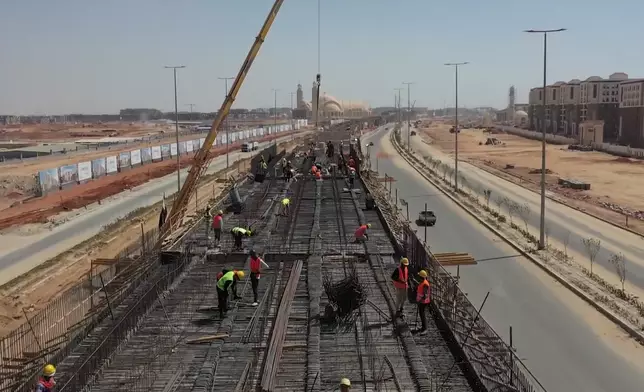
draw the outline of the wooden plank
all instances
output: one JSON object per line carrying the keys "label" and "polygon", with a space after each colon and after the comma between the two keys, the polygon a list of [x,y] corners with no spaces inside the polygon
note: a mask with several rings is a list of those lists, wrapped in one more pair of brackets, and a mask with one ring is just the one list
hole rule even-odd
{"label": "wooden plank", "polygon": [[194,344],[209,343],[216,340],[221,339],[223,339],[229,337],[229,334],[225,333],[221,333],[223,334],[210,335],[194,339],[189,340],[185,343],[190,344]]}

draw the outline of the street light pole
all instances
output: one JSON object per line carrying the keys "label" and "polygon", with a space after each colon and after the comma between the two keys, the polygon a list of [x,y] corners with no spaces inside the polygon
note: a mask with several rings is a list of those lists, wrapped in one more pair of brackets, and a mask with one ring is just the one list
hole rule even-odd
{"label": "street light pole", "polygon": [[455,69],[455,123],[454,127],[455,139],[455,158],[454,181],[454,187],[457,192],[458,190],[458,135],[459,131],[458,124],[458,66],[469,64],[469,62],[461,62],[459,63],[445,63],[446,66],[453,66]]}
{"label": "street light pole", "polygon": [[[226,167],[228,170],[229,166],[229,148],[230,142],[229,133],[228,120],[228,116],[226,116],[224,127],[226,132]],[[226,99],[228,94],[228,80],[233,80],[236,78],[232,77],[219,77],[216,79],[220,80],[224,80],[225,84],[225,94],[224,99]]]}
{"label": "street light pole", "polygon": [[[291,132],[295,131],[294,127],[293,104],[293,96],[297,93],[295,92],[290,92],[290,98],[291,116],[291,122],[290,120],[291,126]],[[292,140],[294,139],[294,133],[292,133]]]}
{"label": "street light pole", "polygon": [[397,98],[398,105],[397,103],[397,121],[400,128],[401,126],[402,119],[401,106],[401,98],[400,93],[403,88],[395,88],[394,91],[395,89],[398,93]]}
{"label": "street light pole", "polygon": [[546,98],[547,68],[547,37],[549,33],[553,33],[565,31],[565,27],[560,29],[538,30],[523,30],[527,33],[532,33],[543,34],[544,45],[543,48],[543,90],[542,95],[543,99],[542,104],[543,108],[542,129],[542,151],[541,174],[540,193],[541,191],[540,210],[540,233],[538,249],[545,249],[545,189],[546,179],[545,181],[546,167],[546,127],[545,116],[546,104],[545,106]]}
{"label": "street light pole", "polygon": [[193,120],[193,110],[196,105],[197,104],[190,103],[189,104],[185,104],[185,105],[190,107],[190,120]]}
{"label": "street light pole", "polygon": [[173,69],[174,83],[174,94],[175,116],[175,131],[177,151],[177,187],[178,191],[177,196],[181,190],[180,171],[179,131],[178,122],[178,107],[177,84],[177,69],[186,68],[182,65],[180,66],[165,66],[166,69]]}
{"label": "street light pole", "polygon": [[[272,89],[272,90],[274,93],[274,132],[276,132],[277,126],[277,92],[281,91],[278,89]],[[275,145],[277,140],[278,139],[274,139]]]}
{"label": "street light pole", "polygon": [[408,115],[407,113],[408,120],[407,139],[408,145],[407,143],[408,151],[412,152],[411,151],[410,139],[411,131],[411,122],[410,124],[411,116],[411,111],[410,90],[410,86],[415,83],[413,82],[404,82],[402,83],[407,85],[408,99]]}

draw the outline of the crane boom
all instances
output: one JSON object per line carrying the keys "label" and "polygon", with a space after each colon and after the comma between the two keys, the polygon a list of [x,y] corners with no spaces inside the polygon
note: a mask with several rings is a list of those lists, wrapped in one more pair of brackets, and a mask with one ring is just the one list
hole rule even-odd
{"label": "crane boom", "polygon": [[168,217],[161,229],[159,239],[156,245],[157,249],[161,246],[166,236],[181,224],[189,201],[197,185],[198,180],[206,170],[210,161],[209,152],[217,136],[220,125],[227,116],[246,77],[282,5],[284,0],[276,0],[273,5],[264,23],[236,77],[232,86],[214,120],[202,146],[195,156],[187,177],[178,195],[175,199]]}

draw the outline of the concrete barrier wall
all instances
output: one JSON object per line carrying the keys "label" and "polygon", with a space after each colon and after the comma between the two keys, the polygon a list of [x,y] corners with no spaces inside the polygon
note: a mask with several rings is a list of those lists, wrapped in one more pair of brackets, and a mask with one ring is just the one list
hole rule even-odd
{"label": "concrete barrier wall", "polygon": [[[125,171],[133,167],[171,159],[176,156],[176,143],[172,145],[155,145],[96,159],[97,163],[89,162],[79,162],[55,168],[43,170],[35,174],[38,184],[39,196],[41,196],[91,180],[98,178],[107,174],[107,161],[117,162],[118,171]],[[231,137],[231,142],[250,141],[272,135],[276,135],[282,132],[290,131],[291,129],[298,130],[308,125],[307,120],[293,120],[293,126],[286,124],[246,130],[234,130],[228,132]],[[195,154],[205,141],[205,137],[192,140],[179,142],[179,155]],[[78,179],[79,165],[86,171],[88,164],[91,169],[90,178]],[[218,146],[227,143],[226,133],[220,132],[213,146]],[[159,158],[159,151],[164,151]],[[155,155],[151,154],[154,149]]]}
{"label": "concrete barrier wall", "polygon": [[[618,156],[644,159],[644,149],[634,148],[606,143],[593,143],[592,146],[594,150]],[[541,140],[542,136],[541,132],[527,130],[503,126],[496,126],[496,128],[507,133],[535,140]],[[559,135],[546,134],[546,143],[563,145],[572,144],[579,144],[576,139],[564,137]]]}

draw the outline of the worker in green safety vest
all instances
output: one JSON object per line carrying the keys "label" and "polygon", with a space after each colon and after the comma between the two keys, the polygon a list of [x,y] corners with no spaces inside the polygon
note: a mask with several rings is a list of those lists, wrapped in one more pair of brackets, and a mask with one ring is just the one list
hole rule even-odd
{"label": "worker in green safety vest", "polygon": [[242,241],[244,237],[248,236],[248,237],[252,236],[252,233],[250,229],[248,229],[241,227],[234,227],[231,229],[231,233],[233,237],[234,241],[234,245],[233,250],[242,250],[243,248],[243,243]]}
{"label": "worker in green safety vest", "polygon": [[244,271],[239,270],[239,271],[234,270],[232,271],[228,271],[218,280],[216,285],[217,289],[218,297],[218,307],[221,319],[223,318],[228,309],[228,296],[229,292],[236,283],[238,281],[244,278],[245,274]]}

